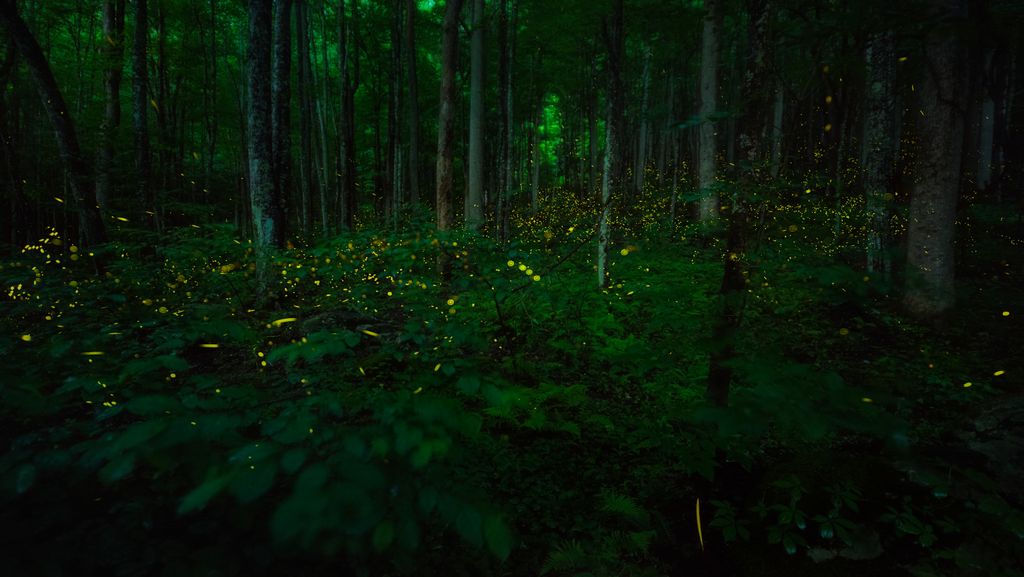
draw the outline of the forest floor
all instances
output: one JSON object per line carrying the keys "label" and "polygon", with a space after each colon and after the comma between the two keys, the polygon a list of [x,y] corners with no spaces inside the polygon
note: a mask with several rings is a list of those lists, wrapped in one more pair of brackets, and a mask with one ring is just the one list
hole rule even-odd
{"label": "forest floor", "polygon": [[[0,543],[12,575],[322,575],[338,573],[480,575],[1020,575],[1024,515],[1018,489],[1024,442],[1024,330],[1024,225],[993,207],[977,206],[960,225],[957,310],[941,325],[912,323],[899,313],[896,285],[858,270],[856,228],[837,239],[828,216],[782,211],[768,216],[762,237],[747,256],[748,288],[729,409],[707,406],[703,393],[721,268],[718,246],[703,247],[690,227],[667,233],[641,223],[611,245],[608,287],[596,289],[590,227],[584,215],[569,223],[558,206],[516,222],[520,240],[506,245],[463,233],[437,239],[426,223],[398,232],[364,230],[279,254],[265,293],[257,294],[252,250],[224,226],[187,227],[168,232],[151,255],[145,233],[125,229],[106,254],[106,275],[90,272],[90,256],[54,233],[1,264],[4,285],[0,438],[8,448],[0,461]],[[451,283],[438,283],[435,264],[442,251],[455,262]]]}

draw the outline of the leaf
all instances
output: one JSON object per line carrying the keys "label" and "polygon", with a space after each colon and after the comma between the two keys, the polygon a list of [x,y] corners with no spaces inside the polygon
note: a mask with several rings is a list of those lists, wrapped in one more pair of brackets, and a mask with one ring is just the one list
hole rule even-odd
{"label": "leaf", "polygon": [[31,464],[25,464],[20,467],[17,472],[15,485],[16,491],[19,495],[25,493],[31,488],[35,481],[37,473],[35,466]]}
{"label": "leaf", "polygon": [[281,459],[281,468],[287,473],[291,474],[298,470],[304,462],[307,456],[307,450],[302,448],[293,448],[284,453]]}
{"label": "leaf", "polygon": [[471,544],[478,547],[482,545],[482,536],[481,531],[482,519],[480,514],[476,509],[469,507],[464,507],[455,519],[456,530],[461,537]]}
{"label": "leaf", "polygon": [[125,477],[133,471],[135,463],[135,454],[122,454],[112,460],[99,471],[100,479],[105,482],[112,482],[117,481]]}
{"label": "leaf", "polygon": [[169,421],[165,419],[159,419],[157,420],[148,420],[135,423],[118,436],[112,445],[111,450],[115,453],[136,447],[150,440],[165,430],[169,426]]}
{"label": "leaf", "polygon": [[500,516],[492,514],[487,516],[484,520],[483,529],[484,537],[488,550],[497,557],[503,561],[508,557],[511,551],[512,538],[508,527]]}
{"label": "leaf", "polygon": [[211,499],[224,490],[233,479],[234,475],[230,473],[226,474],[208,475],[207,479],[184,498],[178,509],[178,514],[184,514],[204,508]]}
{"label": "leaf", "polygon": [[395,530],[393,522],[389,520],[385,520],[377,525],[373,533],[372,540],[374,551],[381,552],[387,549],[391,544],[394,538]]}
{"label": "leaf", "polygon": [[475,394],[480,388],[480,379],[478,375],[464,375],[457,380],[456,387],[463,393],[469,395]]}
{"label": "leaf", "polygon": [[249,503],[254,501],[272,488],[276,472],[276,465],[271,461],[263,461],[241,471],[234,479],[231,486],[231,493],[242,503]]}

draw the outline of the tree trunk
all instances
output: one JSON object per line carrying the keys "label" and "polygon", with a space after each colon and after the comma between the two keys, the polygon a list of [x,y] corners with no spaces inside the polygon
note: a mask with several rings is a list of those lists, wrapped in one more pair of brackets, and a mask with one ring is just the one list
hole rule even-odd
{"label": "tree trunk", "polygon": [[707,394],[712,403],[721,406],[727,405],[733,373],[732,363],[736,356],[736,340],[746,301],[746,258],[749,212],[747,197],[764,181],[767,167],[766,141],[768,137],[768,113],[772,97],[770,77],[771,47],[769,39],[770,0],[745,0],[748,16],[748,55],[742,90],[738,145],[741,157],[738,189],[727,208],[728,228],[718,303],[719,310],[713,326],[707,388]]}
{"label": "tree trunk", "polygon": [[312,141],[313,131],[312,116],[313,108],[311,82],[310,41],[308,18],[308,8],[306,0],[296,0],[296,30],[298,50],[298,92],[300,116],[300,148],[299,157],[301,214],[300,225],[305,234],[311,233],[313,186],[313,150]]}
{"label": "tree trunk", "polygon": [[104,40],[102,44],[101,53],[104,65],[104,80],[105,102],[104,118],[100,128],[100,142],[97,154],[96,168],[96,197],[100,208],[104,209],[108,206],[113,188],[113,180],[112,176],[115,134],[121,122],[120,88],[123,76],[124,33],[126,4],[125,0],[105,0],[103,7],[103,26]]}
{"label": "tree trunk", "polygon": [[148,94],[148,44],[149,28],[147,0],[135,0],[136,4],[134,41],[133,48],[133,119],[135,139],[135,157],[137,184],[137,200],[139,207],[140,218],[148,211],[156,212],[152,197],[150,178],[151,167],[150,160],[150,144],[148,126],[148,109],[150,104]]}
{"label": "tree trunk", "polygon": [[345,10],[346,1],[342,0],[339,6],[339,60],[341,67],[340,107],[341,111],[339,122],[339,160],[342,174],[339,180],[339,191],[341,211],[341,222],[344,229],[351,230],[354,224],[354,216],[358,209],[358,201],[356,193],[357,169],[356,133],[355,126],[355,98],[360,82],[359,51],[359,17],[358,2],[351,2],[351,17],[346,17]]}
{"label": "tree trunk", "polygon": [[263,0],[248,0],[249,27],[247,61],[247,83],[249,112],[247,123],[250,203],[255,234],[255,241],[261,276],[260,285],[266,281],[266,258],[271,249],[283,247],[285,223],[280,199],[275,188],[273,144],[272,99],[271,94],[272,4]]}
{"label": "tree trunk", "polygon": [[606,37],[608,48],[608,89],[606,127],[606,142],[601,191],[601,202],[598,227],[598,242],[596,259],[597,269],[597,287],[604,288],[606,281],[606,265],[609,230],[609,212],[612,188],[616,177],[615,171],[616,157],[618,153],[618,127],[623,105],[621,74],[625,47],[624,36],[623,0],[613,0],[611,23],[606,32]]}
{"label": "tree trunk", "polygon": [[[921,87],[921,108],[924,119],[918,123],[919,141],[928,144],[921,149],[916,168],[917,178],[912,194],[909,219],[906,287],[903,305],[911,315],[923,318],[936,317],[948,311],[954,304],[954,249],[953,244],[957,198],[959,192],[961,153],[964,126],[960,111],[964,98],[961,82],[962,71],[960,42],[948,29],[936,28],[929,33],[926,46],[927,64],[926,75]],[[960,0],[933,0],[932,5],[943,16],[957,14]]]}
{"label": "tree trunk", "polygon": [[[453,183],[453,160],[455,88],[455,74],[457,65],[458,22],[463,0],[446,0],[445,12],[442,27],[440,98],[438,126],[436,192],[437,227],[439,231],[451,230],[453,218],[452,193]],[[450,278],[451,261],[443,251],[439,259],[439,272],[444,282]]]}
{"label": "tree trunk", "polygon": [[407,63],[409,154],[408,159],[410,202],[414,207],[420,202],[419,179],[419,107],[418,100],[417,55],[415,37],[416,14],[418,9],[416,0],[406,0],[406,11],[405,48]]}
{"label": "tree trunk", "polygon": [[721,26],[721,15],[720,0],[705,0],[705,13],[703,24],[701,78],[700,134],[699,153],[699,186],[700,192],[699,217],[702,222],[716,217],[718,213],[719,199],[715,187],[717,143],[716,144],[717,121],[714,117],[716,112],[718,86],[719,33]]}
{"label": "tree trunk", "polygon": [[895,49],[894,38],[891,31],[873,34],[867,45],[865,59],[868,65],[865,107],[863,146],[863,178],[866,206],[870,222],[867,241],[866,270],[870,273],[882,273],[887,279],[891,269],[888,253],[889,223],[889,206],[892,195],[895,155],[894,141],[896,109],[894,99]]}
{"label": "tree trunk", "polygon": [[479,230],[483,223],[483,173],[484,161],[483,138],[484,110],[484,15],[484,0],[473,0],[473,24],[471,42],[471,79],[470,100],[468,186],[465,201],[465,226],[471,230]]}
{"label": "tree trunk", "polygon": [[96,198],[94,184],[89,173],[88,165],[82,154],[74,125],[66,103],[39,44],[20,15],[14,0],[1,0],[0,5],[0,20],[22,56],[33,77],[45,111],[53,128],[61,157],[69,175],[70,189],[78,205],[81,235],[86,245],[91,246],[104,243],[108,239]]}
{"label": "tree trunk", "polygon": [[647,145],[649,129],[649,92],[651,59],[652,53],[650,46],[645,45],[643,49],[644,53],[644,61],[642,79],[642,92],[638,144],[634,167],[634,188],[637,195],[641,194],[644,186],[647,160]]}
{"label": "tree trunk", "polygon": [[[274,13],[272,48],[273,53],[271,73],[271,147],[273,175],[274,197],[282,201],[291,197],[292,181],[291,137],[291,110],[292,20],[293,0],[273,0]],[[281,217],[284,218],[283,205]]]}

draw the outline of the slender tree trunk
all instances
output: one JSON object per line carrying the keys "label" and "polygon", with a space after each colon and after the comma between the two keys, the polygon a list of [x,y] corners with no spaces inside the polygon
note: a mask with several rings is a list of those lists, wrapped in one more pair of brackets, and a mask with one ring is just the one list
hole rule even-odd
{"label": "slender tree trunk", "polygon": [[479,230],[483,223],[484,152],[483,147],[484,102],[484,16],[485,0],[473,0],[473,25],[471,41],[471,79],[470,100],[468,186],[465,201],[465,226],[471,230]]}
{"label": "slender tree trunk", "polygon": [[271,3],[264,0],[248,0],[249,28],[247,59],[248,118],[247,123],[250,203],[254,228],[261,287],[266,281],[266,258],[272,249],[283,247],[285,223],[280,198],[275,189],[273,142],[271,59],[273,20]]}
{"label": "slender tree trunk", "polygon": [[[909,219],[906,287],[903,305],[911,315],[924,318],[940,316],[954,306],[954,236],[956,209],[960,180],[960,162],[964,128],[960,108],[963,104],[961,46],[956,36],[941,27],[930,31],[926,48],[927,62],[926,75],[921,87],[921,109],[924,118],[918,124],[919,140],[929,145],[922,147],[916,166],[917,179],[912,194]],[[943,16],[960,13],[960,0],[933,0],[932,7]]]}
{"label": "slender tree trunk", "polygon": [[606,281],[606,264],[609,235],[609,214],[612,189],[616,178],[615,169],[618,146],[617,140],[623,101],[621,76],[625,46],[623,8],[623,0],[613,0],[610,25],[606,31],[608,50],[608,89],[606,127],[606,141],[601,192],[601,202],[598,227],[598,242],[596,259],[597,269],[597,287],[604,288]]}
{"label": "slender tree trunk", "polygon": [[747,196],[763,182],[767,171],[768,112],[771,108],[771,84],[769,76],[772,55],[768,26],[770,18],[770,0],[745,0],[748,17],[748,55],[742,91],[738,144],[743,168],[739,175],[739,187],[727,208],[728,228],[723,265],[723,276],[719,291],[719,309],[712,333],[707,390],[709,400],[719,406],[727,405],[733,373],[732,362],[736,356],[736,341],[746,301],[746,258],[749,212]]}
{"label": "slender tree trunk", "polygon": [[298,52],[298,92],[300,115],[300,146],[299,159],[301,216],[299,221],[305,235],[311,233],[313,186],[313,156],[312,137],[313,133],[312,116],[313,111],[311,81],[310,42],[307,1],[303,0],[296,0],[296,29]]}
{"label": "slender tree trunk", "polygon": [[[437,227],[439,231],[451,230],[453,218],[452,193],[453,183],[453,144],[454,138],[455,74],[457,66],[458,20],[462,5],[462,0],[446,0],[445,12],[442,27],[440,98],[438,129],[436,189]],[[443,251],[439,259],[439,272],[443,281],[448,281],[451,273],[451,261]]]}
{"label": "slender tree trunk", "polygon": [[887,279],[891,268],[888,253],[889,223],[889,210],[894,175],[895,147],[893,140],[896,114],[894,97],[895,51],[894,37],[891,32],[874,33],[867,44],[865,59],[868,65],[865,107],[863,146],[863,178],[866,206],[870,222],[867,241],[866,260],[866,270],[871,273],[882,273]]}
{"label": "slender tree trunk", "polygon": [[107,239],[106,232],[96,199],[94,183],[89,172],[88,164],[82,153],[70,112],[39,44],[18,12],[16,2],[12,0],[1,0],[0,5],[0,22],[17,47],[33,77],[45,111],[53,128],[62,160],[68,172],[71,192],[78,206],[81,235],[85,244],[91,246],[104,243]]}
{"label": "slender tree trunk", "polygon": [[704,221],[714,218],[718,215],[719,199],[715,188],[717,144],[716,134],[718,122],[715,118],[717,107],[718,81],[719,37],[721,25],[721,0],[705,0],[706,13],[704,17],[703,26],[701,74],[701,89],[699,163],[699,185],[700,189],[699,218]]}
{"label": "slender tree trunk", "polygon": [[101,50],[104,67],[104,80],[105,102],[104,118],[100,128],[100,142],[97,154],[96,187],[97,201],[102,210],[108,206],[113,187],[113,180],[112,176],[115,134],[121,122],[120,88],[123,74],[124,33],[126,4],[125,0],[105,0],[103,7],[103,27],[104,39]]}
{"label": "slender tree trunk", "polygon": [[399,214],[401,210],[403,185],[401,154],[401,136],[402,82],[403,78],[402,61],[402,11],[404,4],[404,0],[392,0],[393,18],[391,34],[392,56],[391,79],[388,126],[389,149],[388,156],[390,204],[393,223],[396,228]]}
{"label": "slender tree trunk", "polygon": [[148,87],[148,44],[149,28],[147,0],[135,0],[136,7],[133,52],[133,121],[134,125],[137,187],[137,200],[139,204],[139,212],[150,211],[156,213],[152,197],[152,190],[150,180],[151,167],[150,160],[150,145],[148,125],[148,110],[149,106]]}
{"label": "slender tree trunk", "polygon": [[499,104],[499,150],[497,162],[498,178],[496,194],[495,227],[498,240],[503,242],[508,239],[508,231],[506,227],[506,214],[511,188],[512,169],[511,162],[512,148],[511,125],[511,79],[511,49],[509,7],[509,0],[499,0],[499,15],[498,32],[499,68],[498,72],[499,80],[498,94]]}
{"label": "slender tree trunk", "polygon": [[639,134],[634,169],[634,188],[636,194],[641,194],[644,186],[647,161],[647,145],[649,129],[649,91],[651,58],[652,52],[650,46],[645,45],[643,49],[644,53],[644,61],[642,79],[642,90]]}
{"label": "slender tree trunk", "polygon": [[[273,158],[274,196],[280,203],[291,197],[292,181],[291,137],[291,78],[292,56],[292,26],[293,0],[273,0],[274,17],[273,21],[272,58],[270,83],[271,97],[271,135],[272,141],[270,149]],[[283,206],[278,206],[282,211],[281,217],[284,218]]]}
{"label": "slender tree trunk", "polygon": [[417,67],[417,56],[415,36],[416,17],[418,9],[416,0],[406,0],[405,50],[407,63],[409,154],[408,158],[409,174],[410,203],[414,206],[420,202],[419,177],[420,168],[419,153],[419,113]]}
{"label": "slender tree trunk", "polygon": [[785,92],[784,87],[781,81],[777,81],[775,88],[775,97],[773,111],[773,120],[771,129],[772,133],[771,164],[771,176],[776,179],[779,175],[781,170],[784,113],[785,111]]}

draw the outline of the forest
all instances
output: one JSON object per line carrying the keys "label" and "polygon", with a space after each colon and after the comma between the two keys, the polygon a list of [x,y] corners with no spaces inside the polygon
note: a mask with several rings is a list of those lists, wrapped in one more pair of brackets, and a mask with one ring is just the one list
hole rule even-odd
{"label": "forest", "polygon": [[1021,0],[0,0],[0,574],[15,576],[643,576],[1024,576],[1024,117]]}

